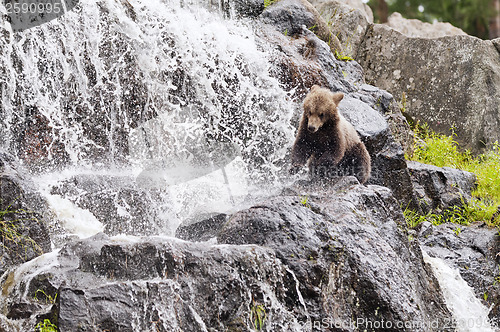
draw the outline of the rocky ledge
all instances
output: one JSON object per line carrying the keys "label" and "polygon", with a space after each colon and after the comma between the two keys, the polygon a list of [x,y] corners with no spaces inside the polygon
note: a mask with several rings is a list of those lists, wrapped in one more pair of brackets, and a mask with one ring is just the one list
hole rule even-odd
{"label": "rocky ledge", "polygon": [[2,310],[9,319],[2,323],[27,327],[48,316],[63,331],[150,331],[172,331],[178,329],[188,331],[247,331],[256,329],[270,331],[324,331],[327,326],[338,331],[371,330],[370,326],[384,321],[394,325],[385,331],[421,331],[417,328],[399,328],[405,322],[414,322],[415,326],[425,326],[426,322],[442,322],[431,331],[445,331],[444,323],[453,320],[443,300],[439,285],[428,266],[424,263],[418,242],[407,233],[404,218],[398,203],[389,189],[375,185],[363,186],[349,176],[334,183],[306,183],[287,189],[284,193],[231,216],[227,222],[221,223],[214,242],[190,242],[172,238],[150,237],[109,237],[103,234],[68,244],[58,251],[40,257],[3,276],[3,293]]}

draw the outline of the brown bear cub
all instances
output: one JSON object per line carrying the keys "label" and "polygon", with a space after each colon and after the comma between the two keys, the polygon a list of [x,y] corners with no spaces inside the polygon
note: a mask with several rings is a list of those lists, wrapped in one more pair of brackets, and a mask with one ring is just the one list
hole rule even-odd
{"label": "brown bear cub", "polygon": [[340,93],[334,93],[327,89],[314,85],[304,100],[303,106],[304,111],[293,148],[291,156],[292,162],[291,172],[295,172],[309,160],[309,170],[312,177],[325,177],[353,175],[362,183],[366,182],[370,176],[371,170],[371,163],[370,156],[365,146],[361,141],[355,129],[339,112],[337,108],[344,95]]}

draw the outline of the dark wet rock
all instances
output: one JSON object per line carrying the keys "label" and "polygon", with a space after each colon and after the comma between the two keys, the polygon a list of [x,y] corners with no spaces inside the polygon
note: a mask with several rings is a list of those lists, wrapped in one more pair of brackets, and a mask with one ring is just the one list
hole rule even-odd
{"label": "dark wet rock", "polygon": [[[439,288],[430,271],[423,263],[420,249],[413,243],[408,242],[408,235],[401,231],[404,221],[398,204],[388,189],[376,186],[367,187],[356,185],[345,177],[340,183],[328,189],[319,187],[297,188],[296,195],[280,196],[233,215],[218,235],[218,242],[230,244],[255,244],[274,249],[277,257],[287,264],[300,282],[300,290],[314,322],[326,316],[333,321],[347,321],[359,319],[374,320],[405,321],[410,320],[422,322],[450,317],[441,299]],[[419,282],[408,284],[408,279]]]}
{"label": "dark wet rock", "polygon": [[[401,131],[406,135],[408,134],[406,121],[402,120],[400,116],[396,113],[391,113],[385,114],[377,111],[366,102],[359,99],[347,97],[339,104],[339,110],[349,122],[353,124],[358,133],[365,144],[372,158],[372,173],[369,183],[385,186],[391,189],[402,206],[409,206],[415,208],[418,206],[418,199],[413,190],[409,172],[408,171],[404,151],[399,143],[395,138],[392,129],[395,127],[389,125],[388,120],[391,117],[398,119],[401,126],[405,126]],[[370,95],[358,93],[352,96],[361,97],[369,102]],[[386,107],[391,107],[390,104]]]}
{"label": "dark wet rock", "polygon": [[[340,103],[339,109],[346,119],[353,124],[366,146],[372,158],[372,173],[369,183],[385,186],[391,189],[402,206],[408,206],[418,210],[418,198],[413,191],[410,175],[408,171],[403,149],[400,144],[396,141],[393,135],[387,119],[390,116],[396,117],[398,113],[390,113],[384,117],[380,111],[377,111],[368,104],[373,97],[369,94],[355,93],[355,97],[362,97],[366,102],[359,99],[347,97]],[[367,89],[370,86],[364,85],[364,90],[369,93],[373,91],[375,95],[380,94],[380,90],[376,88]],[[388,95],[387,100],[389,101],[392,96]],[[386,107],[391,107],[390,102]]]}
{"label": "dark wet rock", "polygon": [[175,237],[188,241],[193,241],[195,242],[206,241],[217,236],[216,235],[228,218],[227,214],[213,214],[209,215],[202,215],[194,217],[181,223],[176,230]]}
{"label": "dark wet rock", "polygon": [[28,261],[46,252],[50,251],[51,247],[49,234],[46,226],[48,221],[49,215],[47,203],[39,193],[27,174],[22,169],[22,168],[12,156],[6,153],[0,152],[0,240],[2,244],[0,247],[0,275],[11,266]]}
{"label": "dark wet rock", "polygon": [[264,2],[259,0],[233,0],[226,2],[229,4],[230,10],[234,10],[238,18],[239,17],[256,17],[262,13],[264,9]]}
{"label": "dark wet rock", "polygon": [[482,224],[477,224],[466,226],[446,223],[438,226],[431,225],[428,221],[420,226],[419,240],[422,244],[422,249],[432,257],[437,257],[443,259],[451,266],[459,270],[461,276],[474,290],[477,298],[483,301],[486,306],[491,308],[489,318],[497,324],[500,322],[500,286],[499,282],[500,270],[500,257],[499,253],[500,243],[500,237],[497,229],[491,229]]}
{"label": "dark wet rock", "polygon": [[300,103],[307,93],[312,85],[317,84],[321,86],[328,87],[333,91],[341,91],[345,93],[357,91],[356,85],[360,85],[364,82],[362,68],[355,61],[338,61],[328,45],[304,26],[297,27],[297,33],[293,36],[279,32],[279,27],[274,27],[263,22],[258,29],[257,34],[262,43],[271,43],[276,49],[272,55],[271,62],[275,65],[271,73],[279,80],[283,88],[288,91],[293,91],[293,98]]}
{"label": "dark wet rock", "polygon": [[[283,329],[290,331],[302,331],[301,324],[307,324],[307,311],[300,303],[297,278],[274,255],[272,250],[255,246],[211,246],[164,238],[148,238],[125,241],[113,240],[101,234],[93,238],[82,240],[66,246],[57,254],[58,265],[41,272],[26,285],[18,284],[12,285],[8,292],[25,287],[29,290],[25,301],[33,297],[31,290],[41,287],[47,288],[46,284],[39,285],[39,279],[45,279],[57,293],[57,304],[44,306],[47,312],[56,306],[58,326],[61,331],[109,330],[116,331],[171,331],[181,328],[187,331],[198,331],[207,329],[211,331],[236,330],[247,331],[252,330],[252,311],[261,305],[265,312],[265,331],[277,331]],[[52,290],[50,296],[56,296]]]}
{"label": "dark wet rock", "polygon": [[[22,302],[27,308],[32,303],[41,307],[28,319],[18,321],[23,327],[32,324],[36,317],[53,317],[62,331],[106,330],[119,331],[172,331],[178,328],[191,331],[255,330],[255,314],[265,312],[262,331],[325,331],[325,326],[345,325],[340,331],[353,331],[365,328],[369,321],[408,322],[448,321],[452,318],[443,301],[437,281],[423,261],[420,249],[404,230],[404,219],[398,204],[388,188],[359,185],[354,177],[345,177],[336,182],[304,184],[290,188],[284,193],[233,215],[216,236],[219,244],[187,242],[171,238],[110,238],[103,234],[68,244],[60,250],[29,263],[18,272],[4,275],[4,308],[14,313]],[[34,293],[40,288],[54,303],[35,302]],[[441,324],[435,331],[446,331]],[[409,327],[406,331],[420,331]],[[386,331],[402,331],[395,328]]]}
{"label": "dark wet rock", "polygon": [[329,49],[341,52],[342,48],[336,35],[330,29],[328,25],[313,6],[306,0],[279,0],[264,10],[260,18],[264,23],[272,25],[281,33],[288,36],[293,36],[302,34],[303,28],[308,29],[318,35],[320,39],[328,43]]}
{"label": "dark wet rock", "polygon": [[476,176],[472,173],[447,167],[438,167],[413,161],[408,161],[408,167],[413,185],[422,209],[424,213],[433,211],[438,213],[455,206],[459,207],[471,200],[471,192],[476,188]]}
{"label": "dark wet rock", "polygon": [[40,306],[30,303],[15,303],[10,307],[10,311],[7,313],[6,317],[10,319],[16,320],[23,319],[27,319],[39,310],[40,310]]}

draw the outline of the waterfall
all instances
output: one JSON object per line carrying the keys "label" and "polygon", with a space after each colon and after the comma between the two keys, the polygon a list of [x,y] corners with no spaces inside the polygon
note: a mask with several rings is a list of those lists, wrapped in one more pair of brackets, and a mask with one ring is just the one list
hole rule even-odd
{"label": "waterfall", "polygon": [[[62,207],[52,204],[57,216],[74,203],[91,212],[102,224],[114,218],[115,225],[105,225],[105,231],[114,234],[130,232],[148,234],[171,234],[181,220],[200,212],[222,212],[243,201],[251,188],[277,187],[283,177],[283,164],[293,139],[292,115],[297,106],[272,75],[272,48],[256,36],[251,20],[233,19],[219,9],[224,5],[168,0],[81,0],[78,5],[61,17],[25,31],[15,32],[4,22],[0,44],[0,137],[0,149],[11,152],[30,170],[50,202],[63,202]],[[113,205],[104,208],[103,201]]]}

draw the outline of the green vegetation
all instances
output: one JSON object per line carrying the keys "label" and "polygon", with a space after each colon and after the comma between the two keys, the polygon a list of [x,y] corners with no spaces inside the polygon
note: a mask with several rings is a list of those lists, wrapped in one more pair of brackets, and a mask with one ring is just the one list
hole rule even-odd
{"label": "green vegetation", "polygon": [[344,55],[343,52],[339,53],[336,49],[335,51],[335,56],[338,60],[343,61],[351,61],[355,60],[351,57],[347,55]]}
{"label": "green vegetation", "polygon": [[310,197],[306,196],[301,196],[300,199],[300,203],[301,205],[306,207],[310,209],[311,207],[309,203],[308,202],[308,198]]}
{"label": "green vegetation", "polygon": [[4,249],[9,250],[10,246],[14,245],[20,245],[25,247],[25,252],[28,248],[25,246],[27,245],[31,246],[35,251],[42,253],[42,251],[38,244],[32,239],[28,236],[22,234],[19,228],[19,221],[26,220],[36,220],[36,217],[28,218],[16,218],[13,220],[9,220],[8,216],[25,215],[33,215],[33,213],[22,210],[12,210],[12,203],[4,210],[0,210],[0,239],[1,241],[0,246]]}
{"label": "green vegetation", "polygon": [[48,319],[44,319],[44,321],[43,322],[39,322],[35,327],[35,332],[57,332],[58,330],[56,325],[52,324],[52,322]]}
{"label": "green vegetation", "polygon": [[262,330],[263,327],[265,322],[266,316],[266,312],[264,306],[260,304],[257,304],[252,298],[252,304],[250,314],[250,319],[253,325],[254,329],[258,330]]}
{"label": "green vegetation", "polygon": [[386,22],[387,18],[390,13],[397,12],[401,13],[405,18],[411,19],[415,18],[423,21],[432,22],[435,20],[443,22],[449,22],[455,26],[459,27],[469,34],[485,39],[489,39],[490,18],[500,14],[495,11],[493,5],[492,0],[464,0],[460,1],[454,0],[443,0],[439,1],[431,0],[369,0],[368,5],[372,8],[376,20],[382,23]]}
{"label": "green vegetation", "polygon": [[498,284],[500,284],[500,268],[499,266],[499,271],[497,275],[494,278],[493,286],[494,284],[494,286]]}
{"label": "green vegetation", "polygon": [[55,303],[57,299],[57,292],[53,298],[52,296],[47,294],[46,292],[41,289],[37,289],[35,293],[34,298],[36,301],[40,301],[42,300],[37,297],[39,293],[44,296],[44,300],[46,304],[55,304]]}
{"label": "green vegetation", "polygon": [[477,187],[473,193],[473,199],[468,203],[445,211],[440,215],[432,214],[420,215],[412,211],[404,211],[408,226],[413,227],[426,220],[434,224],[440,224],[444,222],[453,222],[458,224],[467,225],[476,221],[482,221],[491,226],[500,227],[500,216],[497,211],[500,204],[500,145],[496,142],[491,150],[484,154],[475,157],[468,151],[461,152],[457,143],[454,138],[456,135],[452,129],[452,136],[433,133],[427,126],[420,126],[416,125],[417,136],[423,141],[416,145],[412,154],[406,158],[412,160],[441,167],[447,166],[460,169],[474,173],[477,177]]}
{"label": "green vegetation", "polygon": [[266,8],[271,5],[280,0],[264,0],[264,8]]}

